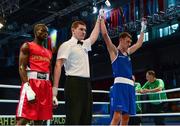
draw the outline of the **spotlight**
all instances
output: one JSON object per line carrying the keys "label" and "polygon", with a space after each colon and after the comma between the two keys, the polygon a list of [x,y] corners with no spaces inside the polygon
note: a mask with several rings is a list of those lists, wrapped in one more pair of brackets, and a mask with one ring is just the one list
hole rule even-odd
{"label": "spotlight", "polygon": [[0,16],[0,30],[4,25],[5,21],[3,17]]}
{"label": "spotlight", "polygon": [[4,26],[1,22],[0,24],[0,29]]}
{"label": "spotlight", "polygon": [[111,5],[109,1],[110,0],[106,0],[105,2],[106,6],[110,7]]}
{"label": "spotlight", "polygon": [[97,13],[97,7],[94,6],[93,9],[93,14]]}

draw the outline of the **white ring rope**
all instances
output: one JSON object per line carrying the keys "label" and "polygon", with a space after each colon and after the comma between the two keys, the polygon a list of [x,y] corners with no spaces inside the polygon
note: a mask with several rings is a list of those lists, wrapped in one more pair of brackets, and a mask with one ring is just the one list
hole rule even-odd
{"label": "white ring rope", "polygon": [[[11,88],[18,89],[22,86],[16,85],[8,85],[0,84],[0,88]],[[93,93],[107,93],[108,95],[109,91],[101,90],[100,90],[92,90]],[[58,91],[64,91],[64,88],[58,88]]]}
{"label": "white ring rope", "polygon": [[[91,116],[96,117],[110,117],[110,115],[108,114],[94,114]],[[17,116],[15,115],[0,115],[0,118],[3,118],[1,117],[6,118],[12,118],[13,116],[13,118]],[[66,115],[53,115],[53,117],[66,117]]]}
{"label": "white ring rope", "polygon": [[180,101],[180,98],[175,98],[171,99],[167,99],[153,100],[146,100],[140,101],[136,101],[136,103],[148,103],[161,102],[169,102]]}
{"label": "white ring rope", "polygon": [[136,93],[136,95],[144,95],[151,94],[162,93],[166,93],[173,92],[180,91],[180,88],[173,88],[175,89],[170,89],[157,92],[152,92],[143,94],[139,93]]}
{"label": "white ring rope", "polygon": [[0,87],[3,88],[13,88],[17,89],[18,87],[18,89],[22,86],[16,85],[8,85],[0,84]]}
{"label": "white ring rope", "polygon": [[[146,103],[161,102],[167,102],[180,101],[180,98],[175,98],[173,99],[166,99],[154,100],[150,100],[136,101],[136,103]],[[0,88],[19,88],[22,86],[14,85],[8,85],[0,84]],[[174,88],[176,89],[172,89],[161,91],[162,92],[157,92],[155,93],[160,93],[164,92],[168,93],[166,92],[171,92],[180,91],[180,88]],[[0,99],[0,102],[14,103],[18,103],[18,100],[8,100]],[[92,90],[93,93],[109,93],[109,91],[97,90]],[[108,102],[93,102],[93,104],[111,104]],[[64,101],[60,101],[57,103],[61,104],[65,104],[65,103]],[[64,91],[64,88],[58,88],[59,91]],[[149,94],[155,94],[153,93],[146,93]],[[139,95],[143,95],[145,94],[141,94]]]}
{"label": "white ring rope", "polygon": [[18,103],[19,100],[8,100],[0,99],[0,103]]}
{"label": "white ring rope", "polygon": [[[144,113],[146,114],[142,114],[130,115],[133,117],[137,116],[140,117],[145,116],[143,117],[148,116],[180,116],[180,113]],[[110,115],[108,114],[93,114],[93,117],[108,117],[109,119]],[[15,118],[15,115],[0,115],[0,118],[3,118],[1,117],[6,118]],[[53,115],[53,117],[67,117],[64,115]]]}
{"label": "white ring rope", "polygon": [[[173,88],[175,89],[170,89],[157,92],[145,93],[147,94],[136,93],[136,95],[145,95],[149,94],[162,93],[166,93],[180,91],[180,88]],[[22,86],[16,85],[8,85],[0,84],[0,88],[19,88]],[[93,93],[109,93],[109,91],[101,90],[92,90]],[[64,91],[64,88],[58,88],[58,91]]]}
{"label": "white ring rope", "polygon": [[137,114],[132,116],[140,116],[138,117],[145,116],[180,116],[180,113],[147,113],[143,114]]}
{"label": "white ring rope", "polygon": [[[133,116],[180,116],[180,113],[148,113],[144,114],[137,114]],[[172,99],[168,99],[154,100],[148,100],[140,101],[136,101],[136,103],[144,103],[159,102],[167,102],[180,101],[180,98],[176,98]],[[8,85],[0,84],[0,88],[13,88],[18,89],[22,86],[14,85]],[[0,99],[0,102],[5,103],[18,103],[19,100],[8,100]],[[174,88],[176,89],[171,89],[162,91],[160,92],[155,92],[158,93],[167,92],[165,93],[171,92],[180,91],[180,88]],[[93,117],[110,117],[110,115],[108,114],[94,114]],[[109,91],[97,90],[92,90],[93,93],[109,93]],[[107,104],[107,105],[111,103],[109,102],[93,102],[93,104]],[[8,117],[7,118],[15,117],[15,115],[0,115],[0,117],[6,117],[4,118]],[[65,115],[53,115],[53,117],[65,117]],[[59,104],[65,104],[65,101],[58,101]],[[58,91],[64,91],[64,88],[58,88]],[[143,95],[145,94],[136,93],[139,95]],[[149,93],[147,94],[151,94],[153,93]]]}
{"label": "white ring rope", "polygon": [[93,93],[105,93],[109,94],[109,91],[99,90],[92,90]]}
{"label": "white ring rope", "polygon": [[[8,100],[0,99],[0,103],[18,103],[19,100]],[[97,104],[101,105],[102,103],[102,105],[107,104],[107,105],[111,103],[107,102],[93,102],[93,104]],[[65,104],[65,101],[58,101],[59,104]]]}
{"label": "white ring rope", "polygon": [[[136,103],[149,103],[162,102],[173,102],[180,101],[180,98],[174,98],[172,99],[168,99],[154,100],[150,100],[136,101]],[[0,99],[0,103],[18,103],[18,100],[8,100]],[[93,104],[110,104],[110,102],[93,102]],[[58,101],[59,104],[65,104],[65,101]]]}

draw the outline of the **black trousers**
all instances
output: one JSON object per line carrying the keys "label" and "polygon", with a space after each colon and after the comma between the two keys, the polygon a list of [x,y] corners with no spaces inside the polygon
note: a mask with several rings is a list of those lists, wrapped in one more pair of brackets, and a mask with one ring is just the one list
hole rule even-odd
{"label": "black trousers", "polygon": [[142,121],[141,117],[137,117],[139,116],[135,117],[131,117],[130,116],[128,125],[134,125],[138,126],[139,125],[140,126],[141,124],[141,119]]}
{"label": "black trousers", "polygon": [[65,88],[65,99],[66,117],[66,124],[69,125],[89,125],[91,124],[92,116],[92,96],[90,80],[89,78],[85,78],[72,76],[68,76],[66,79]]}
{"label": "black trousers", "polygon": [[[148,109],[150,113],[164,113],[164,104],[163,103],[159,104],[155,105],[157,104],[153,104],[149,103],[148,105]],[[155,125],[165,125],[164,120],[164,116],[152,116],[152,117],[154,121]]]}

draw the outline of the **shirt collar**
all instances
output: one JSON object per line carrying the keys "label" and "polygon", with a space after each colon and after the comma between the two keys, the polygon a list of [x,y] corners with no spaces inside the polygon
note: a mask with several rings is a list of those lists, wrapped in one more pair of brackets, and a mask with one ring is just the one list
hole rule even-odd
{"label": "shirt collar", "polygon": [[[77,45],[78,39],[73,36],[72,36],[70,40],[73,42],[71,43],[76,43]],[[83,42],[85,41],[83,40],[78,40]]]}
{"label": "shirt collar", "polygon": [[73,44],[77,44],[78,39],[77,39],[73,36],[71,37],[71,41]]}

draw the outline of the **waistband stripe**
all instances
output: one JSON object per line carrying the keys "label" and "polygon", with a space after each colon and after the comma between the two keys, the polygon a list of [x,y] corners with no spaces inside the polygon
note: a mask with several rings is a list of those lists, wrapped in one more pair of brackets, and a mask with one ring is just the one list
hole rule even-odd
{"label": "waistband stripe", "polygon": [[45,80],[49,80],[49,74],[47,73],[43,73],[32,71],[31,71],[27,73],[28,79],[36,79]]}
{"label": "waistband stripe", "polygon": [[130,79],[122,77],[116,77],[114,80],[114,84],[119,83],[128,84],[134,86],[134,81]]}

